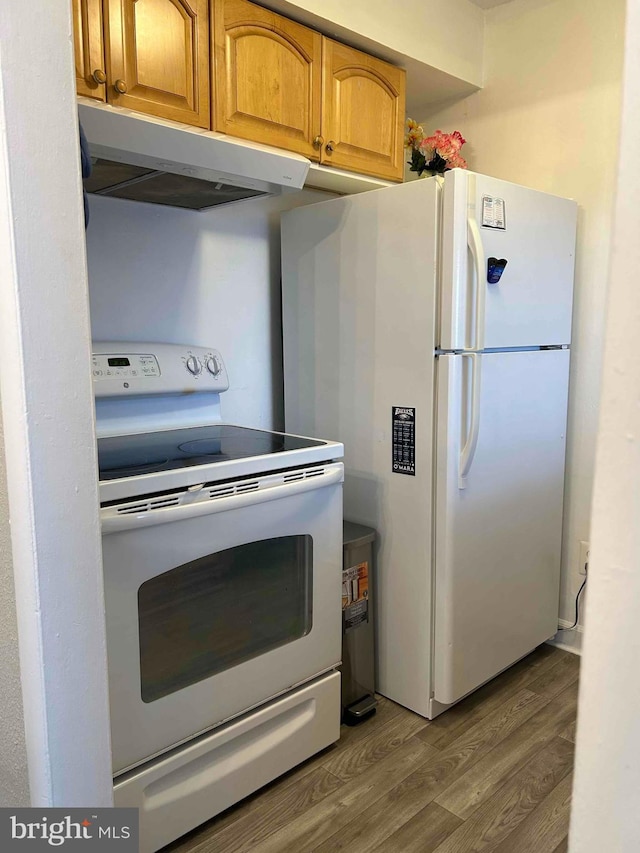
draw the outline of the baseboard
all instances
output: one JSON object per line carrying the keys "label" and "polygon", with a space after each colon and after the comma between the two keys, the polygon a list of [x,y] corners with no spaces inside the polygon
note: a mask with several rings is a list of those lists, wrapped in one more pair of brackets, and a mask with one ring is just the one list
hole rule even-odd
{"label": "baseboard", "polygon": [[[581,655],[582,649],[583,626],[579,625],[575,629],[558,631],[547,643],[575,654]],[[568,628],[572,623],[568,621],[560,619],[559,626],[563,628]]]}

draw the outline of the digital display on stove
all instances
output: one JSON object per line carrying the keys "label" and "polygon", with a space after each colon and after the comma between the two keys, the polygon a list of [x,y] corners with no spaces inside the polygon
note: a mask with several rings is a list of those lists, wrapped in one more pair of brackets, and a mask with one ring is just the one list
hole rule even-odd
{"label": "digital display on stove", "polygon": [[108,365],[111,367],[126,367],[130,366],[130,360],[125,357],[108,357]]}
{"label": "digital display on stove", "polygon": [[99,477],[102,481],[238,459],[276,454],[306,448],[323,446],[324,441],[224,424],[216,424],[204,427],[195,427],[138,434],[98,438]]}

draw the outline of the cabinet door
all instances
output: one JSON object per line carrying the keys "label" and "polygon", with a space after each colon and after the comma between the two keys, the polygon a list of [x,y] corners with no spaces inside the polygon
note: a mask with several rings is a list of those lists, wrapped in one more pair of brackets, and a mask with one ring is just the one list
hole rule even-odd
{"label": "cabinet door", "polygon": [[206,128],[210,127],[209,77],[208,0],[105,0],[106,31],[105,35],[108,83],[107,100],[115,105]]}
{"label": "cabinet door", "polygon": [[397,181],[402,181],[404,171],[403,154],[403,141],[405,94],[405,71],[352,48],[325,38],[323,42],[323,79],[322,134],[324,141],[321,158],[323,164]]}
{"label": "cabinet door", "polygon": [[104,101],[105,97],[105,75],[102,15],[102,0],[72,0],[76,79],[77,93]]}
{"label": "cabinet door", "polygon": [[215,55],[214,130],[293,151],[315,160],[319,160],[319,150],[313,144],[320,131],[322,36],[316,32],[244,0],[214,0],[214,21],[213,48]]}

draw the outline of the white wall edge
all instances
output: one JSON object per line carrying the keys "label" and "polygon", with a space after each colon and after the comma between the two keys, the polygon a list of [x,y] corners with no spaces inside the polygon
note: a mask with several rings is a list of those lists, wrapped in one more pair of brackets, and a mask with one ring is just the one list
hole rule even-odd
{"label": "white wall edge", "polygon": [[640,622],[637,615],[640,598],[640,538],[638,534],[640,454],[640,410],[638,403],[640,364],[636,353],[640,316],[640,291],[636,283],[640,259],[640,173],[637,162],[640,133],[640,2],[627,0],[626,13],[622,117],[618,156],[612,136],[611,160],[617,167],[617,184],[607,302],[605,347],[590,536],[590,589],[585,612],[586,632],[578,710],[579,724],[577,732],[569,846],[570,853],[602,853],[609,850],[630,853],[640,850],[640,821],[638,813],[638,792],[640,788],[640,680],[637,675],[640,652]]}
{"label": "white wall edge", "polygon": [[[103,590],[90,361],[90,335],[70,4],[33,0],[29,3],[0,3],[0,309],[0,377],[22,687],[31,806],[38,807],[110,806],[113,802]],[[46,62],[33,63],[33,56],[46,57]]]}

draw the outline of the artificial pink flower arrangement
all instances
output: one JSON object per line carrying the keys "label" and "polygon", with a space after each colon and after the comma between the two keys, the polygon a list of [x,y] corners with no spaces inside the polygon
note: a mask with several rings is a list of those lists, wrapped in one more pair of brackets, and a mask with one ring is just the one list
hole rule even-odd
{"label": "artificial pink flower arrangement", "polygon": [[411,150],[410,170],[422,175],[425,171],[432,174],[441,173],[454,168],[467,168],[467,163],[460,153],[460,149],[466,142],[458,130],[451,133],[444,133],[438,130],[431,136],[425,138],[423,128],[410,118],[407,122],[407,134],[405,138],[405,146]]}

